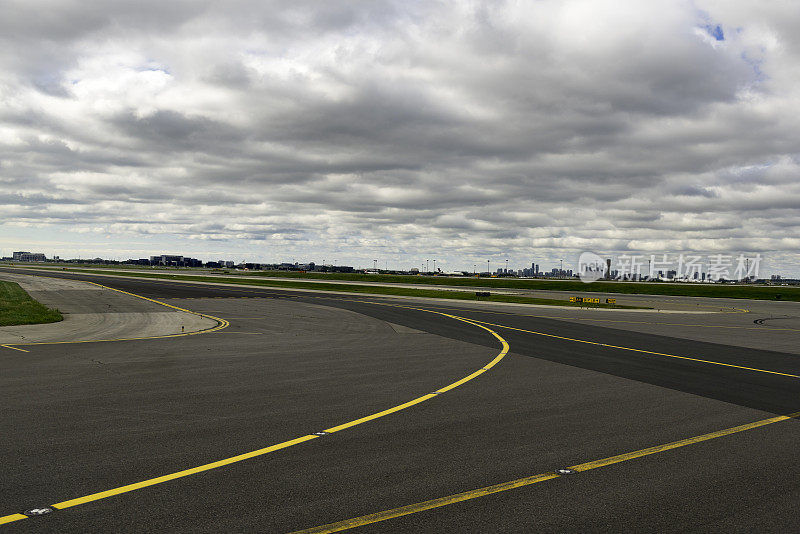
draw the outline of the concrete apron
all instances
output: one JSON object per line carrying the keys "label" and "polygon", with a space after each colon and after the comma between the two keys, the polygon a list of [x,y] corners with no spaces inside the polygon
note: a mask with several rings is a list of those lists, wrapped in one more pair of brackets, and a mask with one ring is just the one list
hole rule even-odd
{"label": "concrete apron", "polygon": [[67,341],[68,342],[152,337],[199,331],[215,327],[216,321],[196,315],[171,309],[149,301],[84,282],[27,275],[0,273],[0,280],[16,282],[34,298],[45,306],[58,309],[64,316],[64,320],[57,323],[0,327],[0,344],[30,343]]}

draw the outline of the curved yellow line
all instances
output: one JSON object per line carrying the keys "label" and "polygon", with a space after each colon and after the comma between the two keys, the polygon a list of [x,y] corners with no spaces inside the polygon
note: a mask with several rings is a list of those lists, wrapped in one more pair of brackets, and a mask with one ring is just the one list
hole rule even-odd
{"label": "curved yellow line", "polygon": [[[221,467],[270,453],[318,438],[320,435],[311,434],[238,455],[165,475],[76,498],[52,504],[52,508],[63,509],[110,497]],[[440,315],[478,327],[492,334],[503,345],[500,353],[482,368],[459,380],[443,387],[433,393],[428,394],[391,408],[324,430],[328,434],[336,432],[368,422],[405,409],[435,397],[439,394],[453,389],[477,377],[490,369],[505,357],[510,349],[509,345],[505,339],[492,329],[465,318],[420,308],[414,309]],[[0,517],[0,524],[21,520],[29,517],[22,514],[13,514]],[[187,311],[177,307],[163,304],[182,311]],[[145,297],[138,297],[148,300],[153,300]]]}
{"label": "curved yellow line", "polygon": [[574,342],[611,348],[653,355],[697,362],[707,364],[740,369],[750,371],[794,378],[800,378],[800,375],[749,367],[726,363],[659,352],[622,346],[613,345],[604,343],[573,338],[529,330],[481,321],[473,320],[477,323],[485,324],[499,328],[517,331],[548,337]]}
{"label": "curved yellow line", "polygon": [[177,311],[184,312],[198,316],[202,318],[208,318],[218,322],[217,326],[211,328],[193,332],[159,335],[161,336],[151,336],[90,340],[68,341],[34,342],[29,342],[6,344],[1,346],[13,349],[17,346],[48,345],[63,344],[95,343],[100,342],[126,341],[156,339],[179,337],[211,333],[227,328],[230,324],[227,320],[214,316],[182,308],[153,299],[100,284],[88,281],[82,281],[90,284],[158,304],[173,309]]}
{"label": "curved yellow line", "polygon": [[[654,321],[641,321],[610,319],[605,319],[594,317],[581,317],[558,315],[527,314],[504,312],[493,310],[485,310],[467,309],[467,311],[476,311],[485,314],[514,316],[575,321],[614,323],[652,325],[678,326],[702,328],[717,328],[747,330],[749,329],[761,331],[800,331],[800,329],[768,327],[750,327],[738,325],[705,325],[686,323],[674,323]],[[436,308],[442,310],[447,310],[464,311],[465,308],[438,306]],[[744,311],[749,313],[749,309]]]}

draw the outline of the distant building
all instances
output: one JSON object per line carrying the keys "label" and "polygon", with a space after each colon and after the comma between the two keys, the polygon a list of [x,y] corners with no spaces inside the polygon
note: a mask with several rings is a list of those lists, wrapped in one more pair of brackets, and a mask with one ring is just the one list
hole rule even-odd
{"label": "distant building", "polygon": [[46,261],[46,256],[42,253],[34,253],[22,251],[17,252],[13,252],[12,257],[12,261],[27,262],[42,262]]}
{"label": "distant building", "polygon": [[176,266],[183,263],[184,256],[174,255],[161,255],[159,256],[151,256],[150,261],[151,265],[166,266]]}

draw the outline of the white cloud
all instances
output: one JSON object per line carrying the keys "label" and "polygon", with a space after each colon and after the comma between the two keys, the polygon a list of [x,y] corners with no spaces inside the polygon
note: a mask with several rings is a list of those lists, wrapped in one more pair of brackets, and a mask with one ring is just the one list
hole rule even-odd
{"label": "white cloud", "polygon": [[378,256],[411,266],[434,254],[451,269],[482,262],[488,257],[543,263],[577,255],[581,250],[760,251],[774,255],[774,267],[798,275],[795,238],[800,219],[799,163],[800,15],[790,2],[695,2],[565,1],[474,3],[351,2],[343,4],[248,2],[231,3],[53,2],[47,5],[12,2],[0,23],[0,207],[3,242],[59,247],[47,252],[70,255],[70,236],[99,229],[113,242],[99,242],[95,256],[103,251],[147,255],[129,242],[211,257],[235,253],[268,260],[337,258],[340,263],[362,263]]}

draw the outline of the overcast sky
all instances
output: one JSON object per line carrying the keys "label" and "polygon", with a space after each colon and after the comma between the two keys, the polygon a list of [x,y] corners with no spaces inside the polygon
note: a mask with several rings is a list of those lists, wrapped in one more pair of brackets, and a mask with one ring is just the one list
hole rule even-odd
{"label": "overcast sky", "polygon": [[575,263],[579,253],[762,253],[771,272],[800,275],[800,10],[794,1],[660,1],[390,2],[148,1],[12,1],[3,1],[0,22],[0,255],[26,249],[63,256],[141,257],[164,252],[214,259],[320,262],[409,268],[434,257],[444,269],[471,269],[510,259],[511,266],[535,261],[545,267]]}

